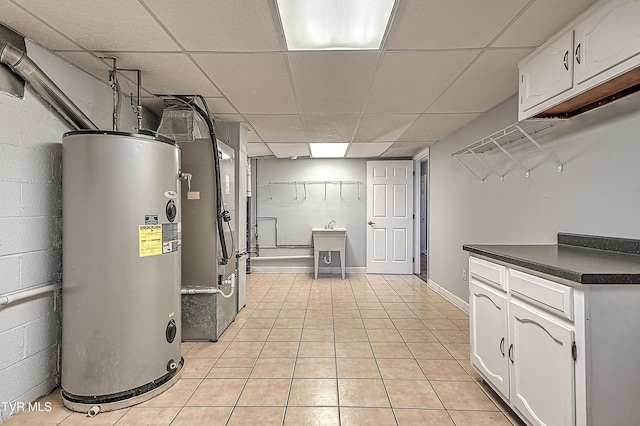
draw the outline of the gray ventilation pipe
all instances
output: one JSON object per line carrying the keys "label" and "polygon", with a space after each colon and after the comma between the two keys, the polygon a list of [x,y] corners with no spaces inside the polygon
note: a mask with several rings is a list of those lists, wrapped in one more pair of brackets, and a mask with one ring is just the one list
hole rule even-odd
{"label": "gray ventilation pipe", "polygon": [[0,62],[6,65],[16,74],[32,86],[34,90],[48,102],[52,105],[55,110],[61,115],[77,130],[100,130],[62,91],[23,51],[8,43],[0,49]]}

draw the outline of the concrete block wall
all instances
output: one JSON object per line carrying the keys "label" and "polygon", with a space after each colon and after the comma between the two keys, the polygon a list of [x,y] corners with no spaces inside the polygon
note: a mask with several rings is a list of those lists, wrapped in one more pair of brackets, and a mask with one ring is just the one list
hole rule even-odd
{"label": "concrete block wall", "polygon": [[[2,197],[0,204],[0,295],[62,281],[62,135],[71,129],[61,117],[27,85],[23,100],[0,92],[0,193]],[[56,388],[60,382],[59,358],[61,338],[61,296],[59,291],[20,301],[0,308],[0,423],[16,413],[10,411],[10,402],[30,402]],[[112,92],[108,85],[76,68],[39,46],[27,41],[27,53],[72,100],[102,129],[111,129]],[[124,110],[120,130],[133,131],[135,124],[135,117]]]}

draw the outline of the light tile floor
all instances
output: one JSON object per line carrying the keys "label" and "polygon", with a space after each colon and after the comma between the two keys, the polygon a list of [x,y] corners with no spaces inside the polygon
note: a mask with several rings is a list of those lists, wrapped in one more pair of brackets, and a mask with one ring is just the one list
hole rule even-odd
{"label": "light tile floor", "polygon": [[469,364],[469,331],[468,315],[430,289],[416,276],[352,274],[344,281],[337,275],[325,275],[314,281],[310,274],[250,274],[248,278],[247,305],[217,343],[189,342],[182,345],[185,366],[182,378],[171,388],[156,398],[134,407],[100,414],[94,418],[67,410],[61,403],[59,389],[39,401],[54,404],[51,412],[25,412],[11,418],[6,425],[49,424],[74,425],[369,425],[507,426],[523,424],[481,381]]}

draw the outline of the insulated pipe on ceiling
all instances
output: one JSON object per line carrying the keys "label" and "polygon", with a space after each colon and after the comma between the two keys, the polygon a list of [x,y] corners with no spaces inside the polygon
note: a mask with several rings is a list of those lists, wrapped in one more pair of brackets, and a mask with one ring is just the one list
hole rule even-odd
{"label": "insulated pipe on ceiling", "polygon": [[77,130],[100,130],[62,91],[27,55],[27,54],[9,43],[0,48],[0,62],[6,65],[16,74],[32,86],[36,92],[52,105],[55,110],[61,115]]}

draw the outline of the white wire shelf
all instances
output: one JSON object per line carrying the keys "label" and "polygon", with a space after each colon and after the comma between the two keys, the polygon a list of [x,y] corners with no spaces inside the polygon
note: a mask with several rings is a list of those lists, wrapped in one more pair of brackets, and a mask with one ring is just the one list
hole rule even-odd
{"label": "white wire shelf", "polygon": [[559,160],[556,155],[543,148],[537,140],[558,124],[567,119],[543,119],[539,120],[528,120],[516,123],[506,127],[451,154],[455,159],[479,180],[483,184],[488,175],[483,176],[463,160],[464,156],[472,156],[489,169],[489,174],[494,173],[503,181],[505,174],[500,172],[484,158],[483,154],[499,151],[506,155],[516,166],[524,171],[526,178],[530,176],[531,169],[527,167],[510,152],[515,148],[528,143],[534,146],[549,160],[556,164],[558,172],[563,171],[563,165]]}
{"label": "white wire shelf", "polygon": [[304,199],[307,199],[307,185],[324,185],[324,198],[326,201],[327,193],[327,189],[328,185],[340,185],[340,198],[343,199],[343,185],[357,185],[357,199],[361,199],[360,192],[360,186],[364,183],[359,181],[345,181],[341,180],[339,181],[273,181],[269,182],[270,199],[273,199],[273,185],[293,185],[295,188],[295,199],[297,200],[299,196],[298,191],[299,186],[303,186]]}

